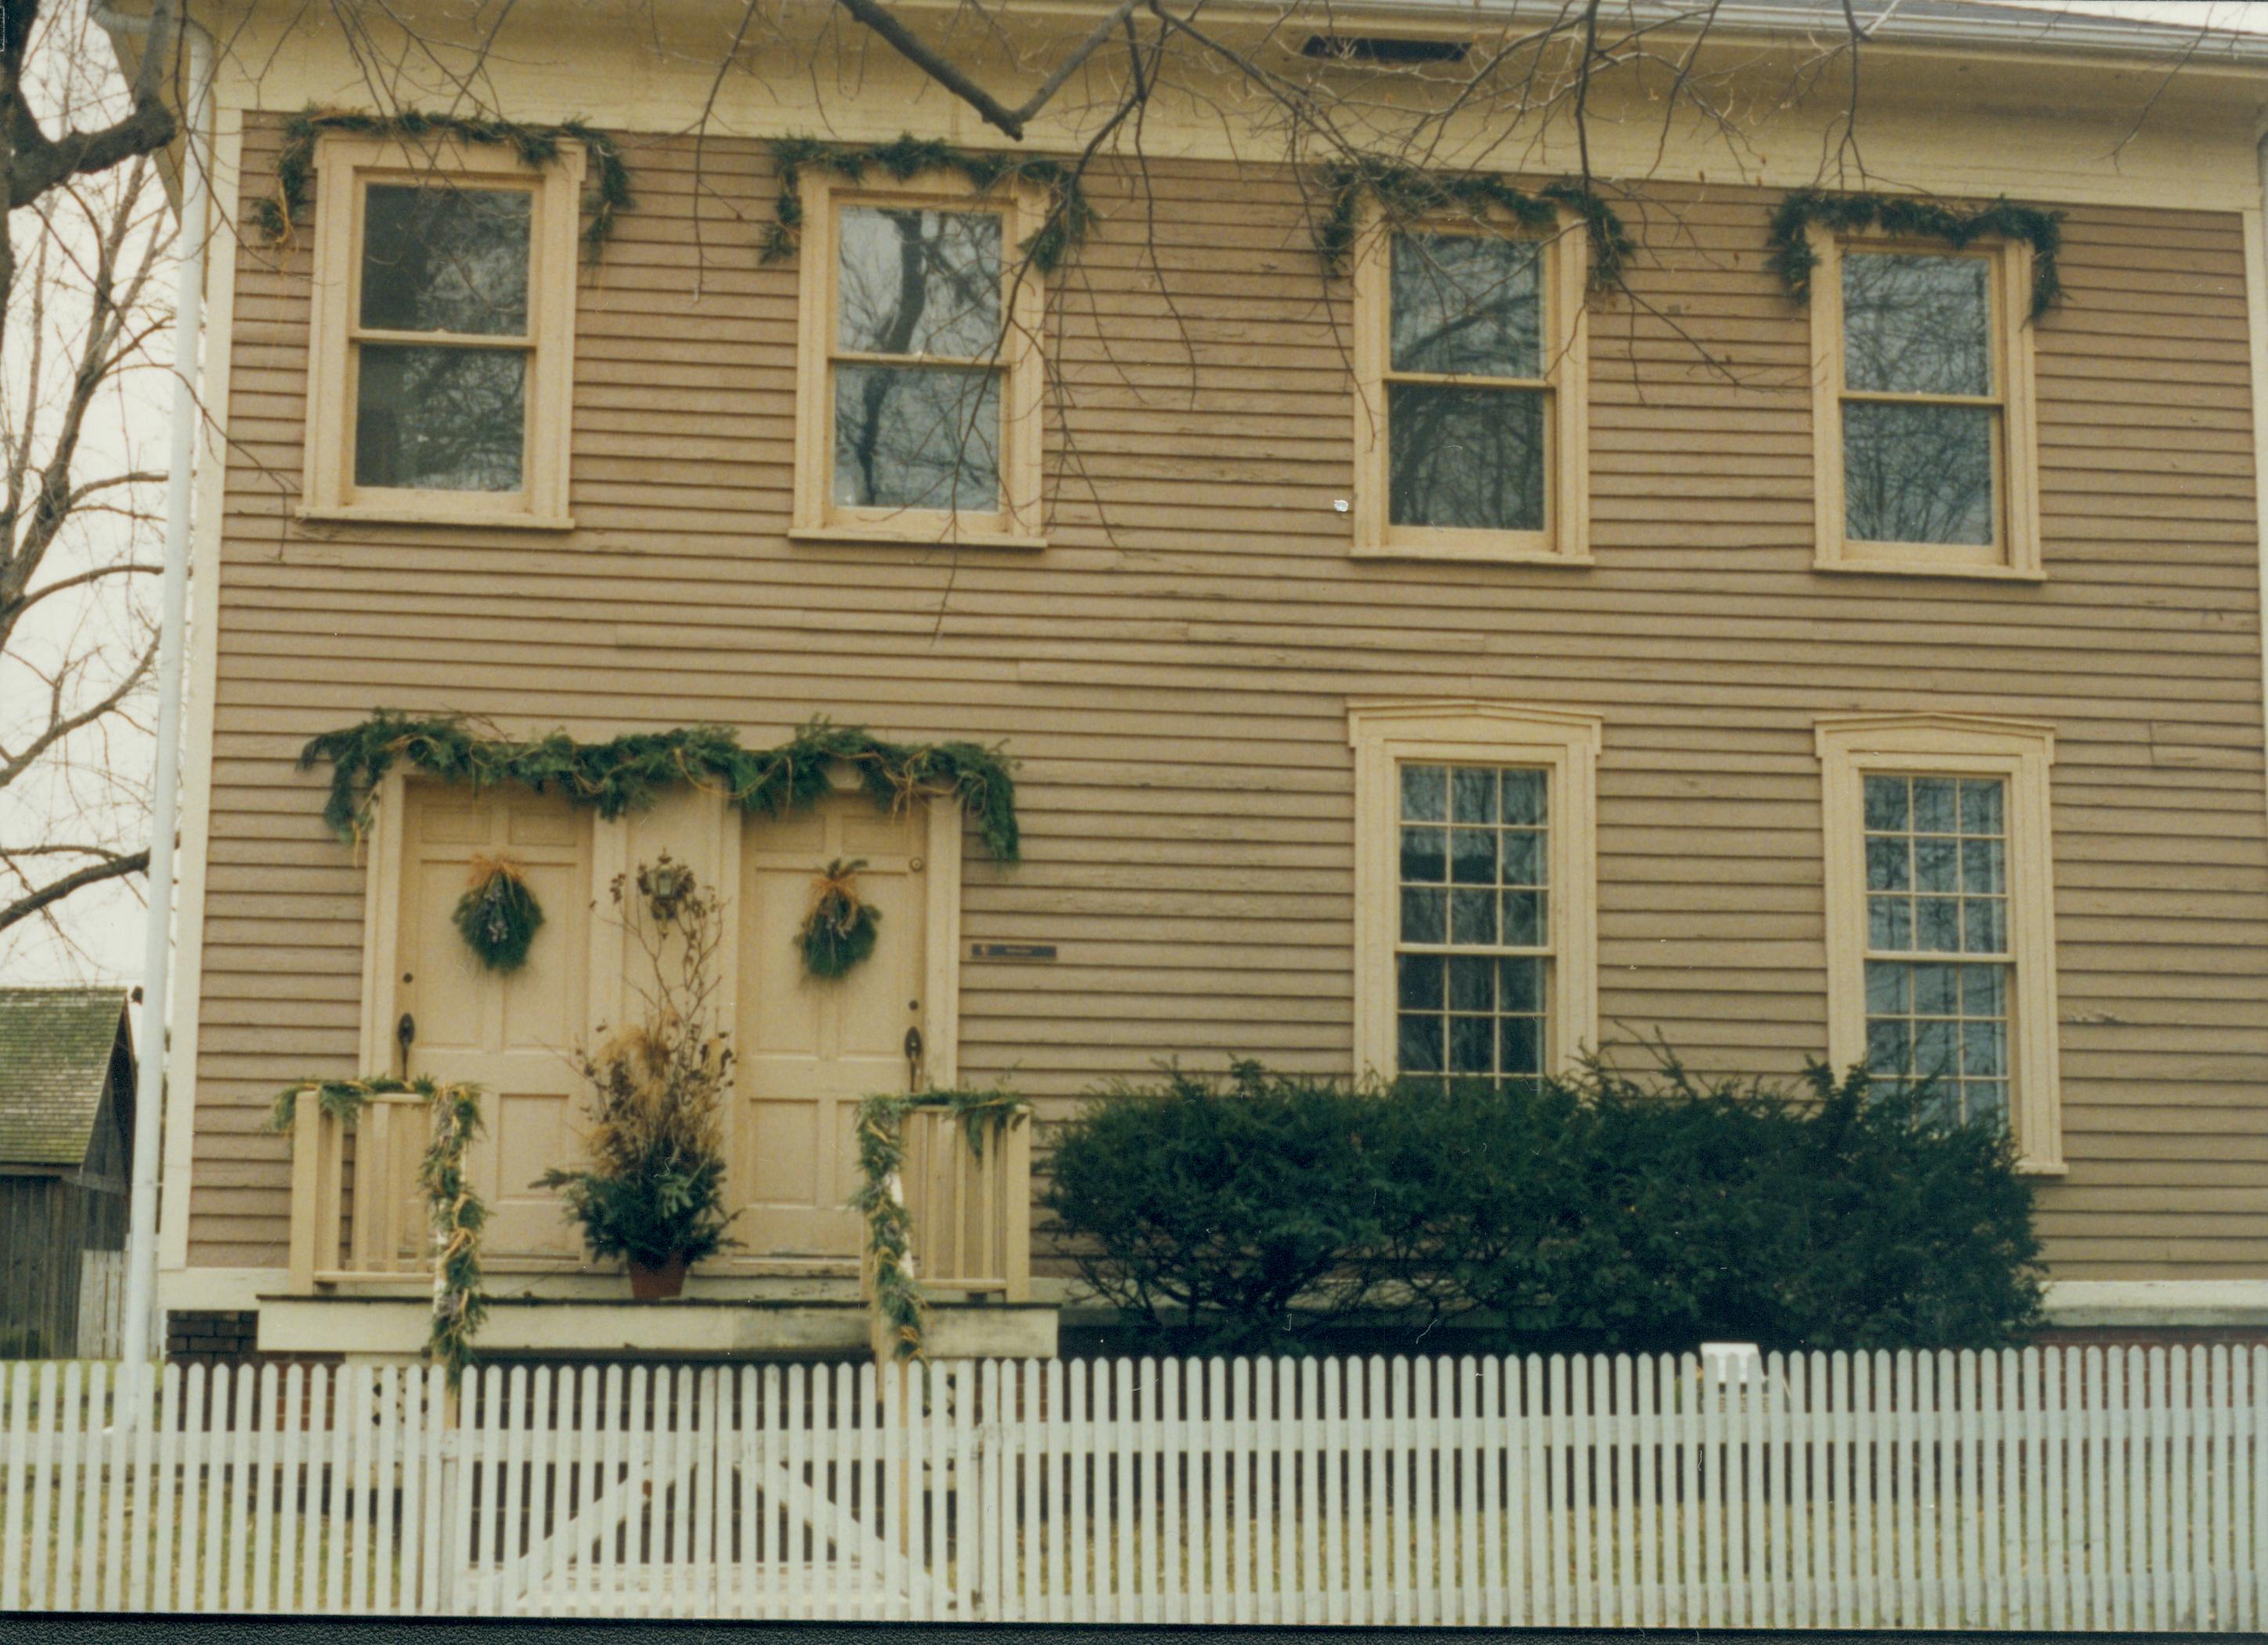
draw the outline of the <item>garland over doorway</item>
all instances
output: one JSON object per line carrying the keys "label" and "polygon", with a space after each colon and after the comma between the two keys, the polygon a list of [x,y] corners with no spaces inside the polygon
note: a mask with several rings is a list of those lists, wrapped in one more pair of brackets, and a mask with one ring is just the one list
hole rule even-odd
{"label": "garland over doorway", "polygon": [[323,820],[346,842],[357,843],[368,834],[377,787],[397,763],[406,763],[428,777],[480,789],[509,783],[559,795],[611,820],[648,807],[664,792],[688,786],[720,793],[743,812],[778,816],[809,806],[833,791],[828,767],[838,763],[852,767],[877,808],[894,814],[918,797],[954,798],[968,811],[990,856],[1005,863],[1018,860],[1020,839],[1011,765],[1000,750],[963,741],[899,745],[819,716],[805,723],[790,740],[767,750],[746,750],[730,727],[705,725],[628,734],[599,743],[579,743],[562,731],[533,741],[477,736],[472,720],[460,714],[420,717],[383,709],[367,721],[312,738],[298,757],[299,770],[328,762],[333,775]]}

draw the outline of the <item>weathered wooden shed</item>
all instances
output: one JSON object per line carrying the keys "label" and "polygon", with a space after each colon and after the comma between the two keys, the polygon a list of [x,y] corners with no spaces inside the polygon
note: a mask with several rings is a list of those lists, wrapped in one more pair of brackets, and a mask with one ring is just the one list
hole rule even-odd
{"label": "weathered wooden shed", "polygon": [[0,988],[0,1357],[107,1357],[114,1354],[121,1311],[130,1179],[134,1068],[126,988],[74,987]]}

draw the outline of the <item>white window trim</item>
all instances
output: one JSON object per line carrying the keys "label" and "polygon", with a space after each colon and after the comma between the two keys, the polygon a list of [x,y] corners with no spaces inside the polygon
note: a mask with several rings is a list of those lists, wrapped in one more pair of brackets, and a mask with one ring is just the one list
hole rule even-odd
{"label": "white window trim", "polygon": [[[568,499],[580,199],[585,158],[580,144],[565,144],[546,165],[534,168],[505,147],[465,143],[406,143],[397,140],[327,136],[317,143],[307,415],[302,519],[350,522],[362,520],[557,530],[571,529]],[[351,482],[357,375],[348,338],[359,289],[363,184],[371,181],[420,182],[453,174],[472,178],[518,177],[534,182],[528,291],[530,340],[522,491],[484,493],[357,487]]]}
{"label": "white window trim", "polygon": [[1886,714],[1829,716],[1815,722],[1817,754],[1822,765],[1830,1061],[1838,1074],[1866,1057],[1865,958],[1867,926],[1863,782],[1867,775],[1999,776],[2007,783],[2012,1024],[2009,1115],[2021,1170],[2038,1174],[2062,1174],[2057,999],[2049,772],[2054,759],[2052,727],[2040,723],[1948,714]]}
{"label": "white window trim", "polygon": [[[1029,183],[1006,182],[988,192],[946,173],[871,187],[814,166],[801,174],[795,460],[791,540],[867,543],[902,541],[1010,549],[1043,549],[1044,285],[1038,270],[1018,260],[1018,251],[1044,223],[1048,207],[1043,193]],[[846,204],[944,210],[990,209],[1001,213],[1005,325],[1001,357],[1000,509],[994,511],[840,508],[832,502],[833,430],[831,381],[836,288],[836,214]]]}
{"label": "white window trim", "polygon": [[[1417,559],[1566,566],[1591,565],[1587,452],[1588,360],[1587,303],[1589,236],[1579,216],[1565,210],[1541,260],[1546,381],[1550,395],[1544,527],[1534,532],[1392,525],[1389,520],[1386,383],[1390,342],[1391,239],[1397,227],[1423,231],[1429,224],[1388,224],[1373,202],[1364,216],[1354,246],[1352,353],[1355,429],[1351,554],[1356,558]],[[1451,221],[1439,225],[1445,232],[1471,226]]]}
{"label": "white window trim", "polygon": [[1469,699],[1413,700],[1351,701],[1348,737],[1355,756],[1354,1069],[1359,1077],[1392,1078],[1396,1069],[1395,954],[1398,926],[1399,765],[1405,760],[1532,766],[1549,771],[1549,908],[1554,971],[1549,1024],[1551,1070],[1571,1071],[1597,1038],[1595,772],[1604,722],[1597,714]]}
{"label": "white window trim", "polygon": [[[1983,240],[1962,251],[1934,242],[1866,235],[1839,235],[1815,223],[1807,231],[1815,262],[1809,286],[1814,400],[1815,529],[1815,569],[1824,571],[1971,577],[2024,581],[2043,581],[2039,527],[2039,474],[2031,303],[2035,258],[2029,243],[2017,239]],[[1841,259],[1845,246],[1865,251],[1988,258],[1993,364],[2001,404],[2001,437],[1995,455],[1995,542],[1986,546],[1886,543],[1848,540],[1844,483],[1842,398],[1845,378],[1845,333]]]}

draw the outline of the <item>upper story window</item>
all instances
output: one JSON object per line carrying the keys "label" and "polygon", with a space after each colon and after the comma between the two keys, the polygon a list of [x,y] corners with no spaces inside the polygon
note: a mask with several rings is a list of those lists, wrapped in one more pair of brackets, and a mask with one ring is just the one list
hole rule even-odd
{"label": "upper story window", "polygon": [[2016,241],[1951,251],[1869,239],[1838,239],[1821,230],[1814,237],[1820,261],[1811,284],[1817,371],[1818,562],[1822,568],[1970,575],[2037,575],[2036,481],[2027,312],[2030,247]]}
{"label": "upper story window", "polygon": [[1387,230],[1374,224],[1359,244],[1355,270],[1356,457],[1356,554],[1578,563],[1586,560],[1584,239],[1580,227],[1529,238],[1470,225]]}
{"label": "upper story window", "polygon": [[1822,721],[1817,734],[1825,783],[1830,1057],[1839,1069],[1863,1061],[1876,1090],[1917,1087],[1948,1120],[1983,1120],[2011,1128],[2028,1169],[2060,1170],[2048,785],[2053,737],[2045,726],[1949,716],[1857,716]]}
{"label": "upper story window", "polygon": [[1594,775],[1600,728],[1594,716],[1481,701],[1358,703],[1349,710],[1357,782],[1356,1057],[1357,1071],[1387,1076],[1520,1082],[1565,1069],[1595,1040]]}
{"label": "upper story window", "polygon": [[314,518],[421,519],[564,528],[580,155],[576,149],[539,171],[486,144],[429,150],[390,142],[328,138],[320,147],[305,513]]}
{"label": "upper story window", "polygon": [[998,199],[965,188],[877,193],[821,176],[806,179],[795,535],[866,540],[908,539],[990,546],[1039,547],[1041,293],[1035,275],[1015,254],[1036,222],[1035,202],[1005,190]]}

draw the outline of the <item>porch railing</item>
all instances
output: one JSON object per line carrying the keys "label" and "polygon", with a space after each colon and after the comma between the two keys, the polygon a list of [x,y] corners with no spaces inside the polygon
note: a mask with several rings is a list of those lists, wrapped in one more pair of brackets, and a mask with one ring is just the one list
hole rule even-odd
{"label": "porch railing", "polygon": [[294,1294],[311,1295],[320,1287],[414,1278],[430,1274],[430,1230],[417,1185],[419,1165],[431,1133],[424,1098],[416,1093],[375,1094],[351,1121],[323,1112],[320,1103],[305,1099],[298,1105],[293,1132],[290,1275]]}
{"label": "porch railing", "polygon": [[913,1108],[903,1115],[903,1158],[900,1183],[909,1220],[914,1276],[926,1291],[993,1296],[1013,1304],[1030,1301],[1030,1127],[1028,1112],[1005,1111],[981,1118],[973,1148],[966,1118],[943,1109]]}

